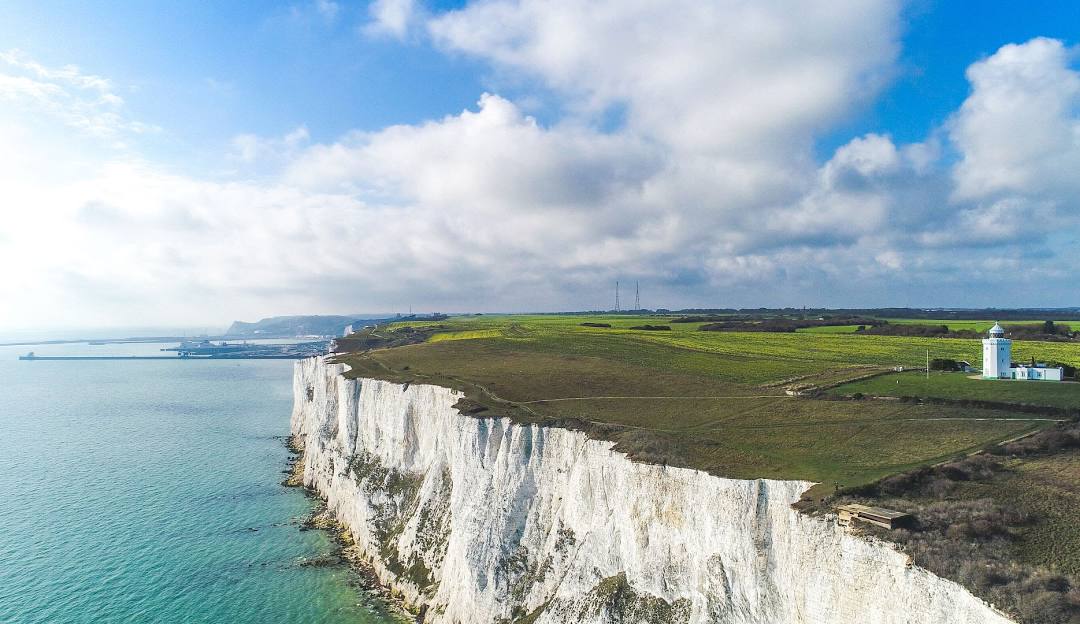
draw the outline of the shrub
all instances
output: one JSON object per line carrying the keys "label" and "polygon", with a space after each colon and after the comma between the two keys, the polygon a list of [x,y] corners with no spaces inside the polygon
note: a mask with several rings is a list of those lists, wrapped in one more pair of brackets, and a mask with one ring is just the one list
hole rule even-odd
{"label": "shrub", "polygon": [[[1016,560],[1016,539],[1023,534],[1022,528],[1039,519],[1027,510],[999,504],[990,498],[970,499],[955,498],[957,485],[966,481],[988,481],[1005,469],[999,458],[988,454],[978,454],[934,467],[925,467],[889,477],[875,484],[848,491],[844,501],[869,503],[903,511],[915,516],[916,524],[909,528],[890,531],[876,528],[866,529],[899,545],[919,566],[964,585],[982,598],[997,605],[1023,624],[1080,624],[1080,592],[1076,579]],[[1038,434],[1014,444],[1032,453],[1053,444],[1072,443],[1078,424]]]}
{"label": "shrub", "polygon": [[1020,440],[991,448],[990,452],[997,455],[1003,455],[1024,456],[1075,448],[1080,448],[1080,424],[1073,423],[1069,425],[1059,425],[1051,429],[1045,430]]}

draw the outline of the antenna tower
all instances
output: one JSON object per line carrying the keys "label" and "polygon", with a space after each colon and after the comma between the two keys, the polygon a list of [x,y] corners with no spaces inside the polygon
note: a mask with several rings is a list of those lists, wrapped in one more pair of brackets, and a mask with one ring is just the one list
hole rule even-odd
{"label": "antenna tower", "polygon": [[619,283],[620,282],[616,281],[615,296],[615,311],[618,312],[620,308],[619,293]]}
{"label": "antenna tower", "polygon": [[640,297],[639,282],[635,281],[635,295],[634,310],[640,310],[641,308],[640,301]]}

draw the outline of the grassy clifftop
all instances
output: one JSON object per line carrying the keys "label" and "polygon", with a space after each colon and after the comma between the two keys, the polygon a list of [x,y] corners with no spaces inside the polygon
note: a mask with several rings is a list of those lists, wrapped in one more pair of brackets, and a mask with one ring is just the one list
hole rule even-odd
{"label": "grassy clifftop", "polygon": [[[1080,407],[1080,383],[982,381],[957,373],[893,373],[893,366],[918,367],[930,356],[977,362],[982,348],[977,340],[865,335],[823,327],[784,333],[698,331],[699,323],[678,323],[666,317],[572,316],[465,317],[379,328],[341,342],[356,351],[339,357],[353,368],[348,375],[449,386],[466,393],[458,408],[475,416],[506,416],[518,421],[576,428],[597,439],[609,440],[636,460],[698,468],[723,477],[803,479],[820,483],[799,506],[809,512],[830,510],[838,500],[879,504],[912,512],[918,521],[913,528],[873,531],[909,553],[917,564],[959,582],[1027,624],[1080,623],[1080,527],[1074,512],[1080,493],[1080,423],[1066,422]],[[1016,355],[1080,365],[1080,343],[1016,342]],[[806,397],[787,394],[792,389],[823,389]]]}
{"label": "grassy clifftop", "polygon": [[[927,463],[934,463],[1048,426],[1050,421],[1007,409],[979,410],[955,406],[879,401],[814,400],[787,395],[785,388],[832,385],[889,370],[894,365],[913,366],[925,361],[927,348],[933,356],[975,360],[981,346],[975,341],[818,333],[698,332],[699,323],[672,323],[670,318],[633,316],[538,316],[462,317],[427,323],[407,323],[376,330],[377,336],[359,336],[354,343],[375,349],[341,356],[355,375],[450,386],[466,392],[463,410],[478,415],[506,415],[520,422],[552,423],[584,430],[591,436],[612,441],[636,459],[702,469],[721,476],[802,479],[824,483],[820,490],[862,484]],[[1080,363],[1080,345],[1036,343],[1029,349],[1046,358],[1043,349],[1055,349],[1054,358]],[[671,330],[631,330],[644,325],[668,325]]]}

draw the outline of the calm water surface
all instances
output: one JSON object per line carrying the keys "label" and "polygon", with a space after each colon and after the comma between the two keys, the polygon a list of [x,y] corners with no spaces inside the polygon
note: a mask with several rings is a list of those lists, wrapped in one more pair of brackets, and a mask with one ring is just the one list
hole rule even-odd
{"label": "calm water surface", "polygon": [[356,587],[352,573],[341,567],[303,567],[300,562],[330,553],[333,547],[325,532],[297,530],[312,504],[299,490],[279,486],[288,454],[283,445],[291,407],[291,360],[24,362],[15,357],[32,349],[39,354],[156,354],[160,345],[78,345],[0,348],[0,622],[41,623],[167,622],[380,624],[392,621],[378,598]]}

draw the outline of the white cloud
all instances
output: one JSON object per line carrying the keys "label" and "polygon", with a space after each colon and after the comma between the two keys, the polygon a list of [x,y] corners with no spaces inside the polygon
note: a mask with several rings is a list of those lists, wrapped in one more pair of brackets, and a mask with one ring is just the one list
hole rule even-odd
{"label": "white cloud", "polygon": [[262,166],[273,165],[279,166],[295,157],[298,151],[307,144],[310,138],[310,134],[306,126],[302,125],[280,137],[267,138],[254,134],[241,134],[232,138],[231,143],[234,158],[245,165],[258,165]]}
{"label": "white cloud", "polygon": [[[115,318],[218,321],[276,313],[401,309],[409,305],[458,310],[550,310],[610,305],[606,285],[617,279],[641,279],[651,305],[991,305],[1060,303],[994,299],[1006,295],[972,286],[999,282],[1001,269],[1025,271],[1013,297],[1047,292],[1047,283],[1072,285],[1047,243],[1058,232],[1075,232],[1073,180],[1063,172],[1076,162],[1075,74],[1063,45],[1045,39],[1008,47],[971,67],[972,94],[944,130],[919,143],[898,145],[886,134],[859,135],[818,164],[811,148],[817,134],[850,110],[850,103],[889,71],[897,28],[895,6],[855,6],[846,20],[827,19],[836,4],[800,3],[796,9],[728,4],[729,20],[696,3],[657,12],[642,3],[541,5],[487,1],[433,20],[431,30],[441,43],[543,83],[572,112],[551,124],[540,123],[507,97],[485,93],[474,108],[427,122],[347,135],[314,145],[304,125],[278,138],[239,134],[231,142],[233,160],[242,169],[234,181],[201,181],[137,159],[77,159],[17,123],[0,124],[0,182],[9,206],[35,206],[8,219],[0,233],[0,266],[19,267],[5,291],[22,295],[0,306],[0,324],[79,321],[104,323]],[[110,81],[74,71],[20,66],[0,86],[12,101],[62,101],[72,93],[115,110]],[[83,163],[51,180],[56,152]],[[605,115],[624,106],[626,122],[610,128]]]}
{"label": "white cloud", "polygon": [[925,233],[919,239],[930,246],[1009,246],[1011,255],[1038,250],[1039,259],[1024,263],[1025,271],[1056,266],[1065,255],[1048,245],[1053,235],[1065,233],[1074,238],[1080,219],[1075,207],[1080,198],[1080,180],[1075,173],[1080,170],[1080,73],[1069,67],[1076,55],[1059,40],[1036,38],[1025,43],[1005,45],[989,57],[973,64],[966,73],[973,90],[947,125],[949,139],[961,158],[950,174],[954,183],[950,197],[956,210],[947,228]]}
{"label": "white cloud", "polygon": [[75,65],[51,68],[41,64],[18,49],[0,53],[0,104],[6,104],[24,112],[46,113],[70,127],[95,138],[110,140],[121,145],[125,135],[130,136],[158,130],[155,126],[126,118],[122,112],[124,101],[115,91],[110,81],[99,76],[84,73]]}
{"label": "white cloud", "polygon": [[[78,186],[67,210],[86,229],[96,220],[93,237],[110,250],[100,258],[121,276],[140,267],[132,291],[160,282],[196,289],[189,302],[232,282],[227,300],[256,299],[249,284],[275,284],[297,302],[303,289],[314,292],[366,298],[347,308],[375,308],[403,301],[441,301],[460,307],[539,309],[555,306],[595,306],[596,285],[629,274],[670,284],[666,292],[700,292],[709,284],[749,283],[778,274],[771,250],[806,244],[805,233],[765,227],[778,206],[795,205],[817,178],[809,147],[816,128],[830,124],[885,69],[894,52],[895,8],[853,9],[860,18],[832,24],[823,4],[793,11],[728,7],[734,18],[689,3],[666,16],[640,4],[626,5],[626,18],[604,20],[604,14],[622,14],[622,4],[568,7],[490,2],[435,20],[432,30],[447,47],[462,47],[464,29],[496,35],[503,28],[516,39],[497,39],[495,51],[467,50],[505,67],[539,77],[580,113],[548,127],[541,125],[504,97],[484,95],[477,108],[427,123],[347,135],[334,142],[306,147],[306,138],[236,136],[232,146],[239,164],[280,167],[280,177],[263,177],[262,186],[209,184],[145,168],[127,169],[122,180]],[[375,2],[371,13],[388,34],[406,35],[419,16],[413,3]],[[611,106],[626,106],[626,125],[611,133],[597,130],[598,120]],[[787,252],[784,275],[799,273],[798,249]],[[497,57],[503,47],[521,58],[511,63]],[[290,256],[287,263],[265,257],[266,250]],[[208,273],[221,276],[220,282],[190,277]],[[290,229],[269,227],[276,220],[292,223]],[[102,267],[94,283],[101,283],[110,272]],[[815,24],[834,33],[817,37]],[[238,257],[222,256],[221,245]]]}
{"label": "white cloud", "polygon": [[963,157],[955,173],[957,198],[976,199],[1003,193],[1038,195],[1067,193],[1076,198],[1080,187],[1080,119],[1080,74],[1068,66],[1075,54],[1056,39],[1036,38],[1026,43],[1005,45],[990,57],[971,66],[967,72],[973,91],[952,119],[949,128],[950,138]]}
{"label": "white cloud", "polygon": [[992,267],[1010,267],[1030,278],[1036,274],[1061,279],[1060,264],[1067,256],[1059,241],[1076,237],[1080,216],[1073,207],[1080,198],[1080,185],[1075,174],[1080,168],[1080,73],[1070,68],[1072,55],[1060,41],[1038,38],[1025,43],[1006,45],[990,57],[972,64],[967,73],[973,90],[945,127],[948,146],[960,159],[953,165],[943,158],[938,132],[925,142],[896,147],[888,137],[873,135],[856,138],[838,150],[821,169],[818,183],[796,207],[776,209],[772,228],[785,233],[802,232],[814,243],[858,245],[872,237],[888,250],[879,256],[887,267],[903,267],[913,275],[933,275],[935,261],[950,267],[958,257],[966,258],[963,267],[973,282]]}
{"label": "white cloud", "polygon": [[854,139],[847,144],[837,149],[833,157],[826,165],[826,174],[829,178],[834,180],[846,171],[851,171],[863,177],[887,174],[895,170],[900,164],[900,155],[892,141],[889,137],[876,134],[870,134]]}
{"label": "white cloud", "polygon": [[395,126],[376,133],[354,135],[341,142],[313,147],[290,165],[284,179],[308,188],[371,192],[398,202],[412,202],[464,212],[482,210],[511,214],[520,209],[572,208],[584,211],[603,208],[612,193],[632,188],[661,166],[652,149],[631,137],[606,135],[575,126],[544,129],[510,102],[496,95],[482,95],[478,109],[417,126]]}
{"label": "white cloud", "polygon": [[81,89],[96,91],[108,102],[117,104],[122,103],[122,99],[112,93],[112,85],[107,79],[94,75],[84,74],[76,65],[67,65],[60,68],[49,68],[37,62],[21,51],[14,49],[4,52],[0,52],[0,59],[8,65],[26,71],[35,77],[46,82],[66,84]]}
{"label": "white cloud", "polygon": [[897,50],[897,2],[868,3],[855,0],[797,2],[786,5],[735,1],[703,2],[693,0],[659,3],[646,0],[612,0],[584,3],[551,3],[540,0],[494,1],[476,3],[434,19],[428,29],[442,46],[478,56],[512,72],[538,78],[589,111],[625,105],[629,127],[683,150],[732,155],[742,159],[758,157],[781,159],[788,153],[801,158],[813,134],[848,112],[852,103],[869,98],[886,75]]}
{"label": "white cloud", "polygon": [[373,0],[368,9],[371,20],[363,27],[363,31],[370,36],[389,36],[403,40],[421,16],[421,11],[417,5],[416,0]]}
{"label": "white cloud", "polygon": [[[258,309],[285,305],[311,309],[346,304],[355,292],[328,292],[328,282],[355,279],[354,266],[377,271],[383,262],[399,258],[392,247],[366,242],[360,224],[382,216],[349,197],[303,193],[275,185],[206,182],[163,172],[143,164],[116,162],[104,165],[86,179],[48,190],[28,186],[7,197],[11,205],[33,205],[35,210],[9,215],[4,230],[12,234],[10,243],[0,246],[0,259],[6,267],[22,267],[6,276],[12,288],[21,293],[19,301],[6,301],[0,316],[0,325],[73,323],[107,325],[143,318],[178,321],[226,319],[235,314],[257,314]],[[357,262],[346,250],[364,248],[377,252],[367,261]]]}
{"label": "white cloud", "polygon": [[1014,197],[1000,200],[985,205],[979,204],[962,208],[956,212],[949,227],[925,231],[919,235],[919,241],[929,247],[989,247],[1014,244],[1039,243],[1049,234],[1065,224],[1052,203],[1044,202],[1034,202]]}

